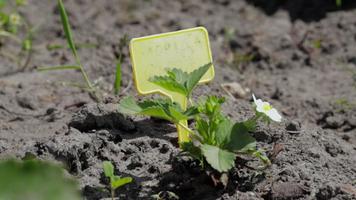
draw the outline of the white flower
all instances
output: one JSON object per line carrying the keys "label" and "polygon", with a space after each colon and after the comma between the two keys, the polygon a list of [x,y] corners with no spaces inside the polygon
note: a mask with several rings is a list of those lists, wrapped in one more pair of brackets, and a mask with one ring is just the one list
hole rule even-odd
{"label": "white flower", "polygon": [[17,25],[15,26],[20,25],[21,21],[21,19],[20,15],[19,15],[15,13],[14,13],[9,16],[9,20],[11,25]]}
{"label": "white flower", "polygon": [[270,104],[270,103],[262,101],[261,99],[256,99],[255,95],[253,93],[252,97],[253,95],[254,104],[255,102],[257,112],[263,113],[264,114],[274,121],[279,122],[281,122],[282,118],[282,117],[275,108],[273,108]]}

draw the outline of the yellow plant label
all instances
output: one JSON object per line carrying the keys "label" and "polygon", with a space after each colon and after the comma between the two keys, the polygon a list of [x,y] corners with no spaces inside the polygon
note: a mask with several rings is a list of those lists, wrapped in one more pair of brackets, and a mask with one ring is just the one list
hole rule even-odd
{"label": "yellow plant label", "polygon": [[[178,93],[169,91],[148,81],[149,79],[154,76],[167,74],[167,69],[178,68],[186,72],[190,72],[204,65],[212,62],[212,58],[207,30],[203,27],[197,27],[195,28],[187,29],[178,31],[154,35],[137,38],[132,39],[130,43],[130,52],[133,70],[133,74],[136,88],[139,94],[143,95],[157,93],[167,96],[181,105],[184,110],[187,106],[187,98]],[[178,125],[179,141],[180,142],[190,141],[187,132]],[[207,82],[214,78],[214,68],[212,66],[200,81],[200,83]],[[187,121],[181,122],[186,125]]]}

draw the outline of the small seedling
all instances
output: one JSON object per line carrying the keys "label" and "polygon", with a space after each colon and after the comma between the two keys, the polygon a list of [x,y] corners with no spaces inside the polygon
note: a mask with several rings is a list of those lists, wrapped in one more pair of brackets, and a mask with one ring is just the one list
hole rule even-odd
{"label": "small seedling", "polygon": [[103,168],[105,176],[109,178],[110,182],[110,184],[111,198],[114,199],[115,195],[115,190],[120,187],[127,184],[132,182],[133,179],[130,177],[122,177],[114,175],[114,167],[111,162],[107,161],[104,161],[103,164]]}
{"label": "small seedling", "polygon": [[[29,63],[32,52],[32,42],[35,29],[31,27],[31,26],[27,19],[19,13],[19,8],[25,6],[28,2],[25,0],[20,0],[12,1],[0,0],[0,55],[1,55],[15,62],[21,67],[21,71],[25,69]],[[20,51],[15,53],[1,48],[5,41],[11,41],[17,44],[21,49]]]}
{"label": "small seedling", "polygon": [[[236,154],[247,154],[258,158],[266,164],[270,163],[269,159],[260,151],[256,148],[256,141],[249,133],[255,131],[257,122],[260,119],[267,122],[273,121],[280,122],[282,118],[276,109],[272,107],[269,103],[257,98],[253,95],[256,113],[254,117],[245,121],[236,123],[231,121],[228,117],[224,116],[221,111],[221,106],[225,99],[219,97],[211,96],[197,106],[192,102],[185,112],[175,103],[169,100],[155,99],[157,100],[147,100],[137,104],[132,97],[126,98],[120,102],[119,111],[125,114],[137,114],[160,118],[170,121],[180,126],[190,133],[191,140],[180,144],[184,151],[189,152],[191,156],[199,160],[203,168],[206,162],[213,168],[220,172],[227,172],[235,165]],[[193,89],[210,66],[209,63],[190,73],[183,72],[177,69],[169,70],[167,76],[154,77],[149,80],[168,90],[180,93],[190,98]],[[181,120],[185,120],[195,118],[195,127],[193,130],[185,125],[180,123]]]}

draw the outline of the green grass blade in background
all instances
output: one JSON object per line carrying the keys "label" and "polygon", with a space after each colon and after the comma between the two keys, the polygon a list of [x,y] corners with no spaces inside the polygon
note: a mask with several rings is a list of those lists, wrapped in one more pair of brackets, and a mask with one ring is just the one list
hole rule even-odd
{"label": "green grass blade in background", "polygon": [[115,81],[114,84],[114,91],[115,95],[118,95],[120,91],[121,85],[122,74],[121,73],[121,66],[122,62],[121,55],[117,62],[116,67]]}
{"label": "green grass blade in background", "polygon": [[58,4],[60,11],[61,19],[63,27],[68,44],[70,48],[71,49],[74,56],[77,61],[77,64],[81,63],[80,62],[75,45],[72,34],[68,18],[68,16],[63,3],[62,0],[58,0]]}
{"label": "green grass blade in background", "polygon": [[61,70],[79,70],[81,69],[80,66],[54,66],[52,67],[42,67],[38,68],[38,71],[46,71]]}

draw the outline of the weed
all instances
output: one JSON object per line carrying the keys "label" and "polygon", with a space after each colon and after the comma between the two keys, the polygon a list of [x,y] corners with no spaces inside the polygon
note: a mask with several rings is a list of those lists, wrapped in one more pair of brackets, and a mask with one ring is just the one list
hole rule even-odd
{"label": "weed", "polygon": [[110,182],[110,186],[111,196],[113,200],[115,195],[115,190],[120,187],[127,184],[132,182],[133,179],[130,177],[122,177],[114,175],[114,167],[111,162],[107,161],[104,161],[103,164],[103,168],[105,176],[109,178]]}
{"label": "weed", "polygon": [[121,53],[117,61],[116,68],[115,78],[114,85],[114,91],[115,95],[118,95],[120,91],[121,85],[121,76],[122,78],[121,72],[122,58]]}
{"label": "weed", "polygon": [[68,18],[68,16],[63,3],[62,0],[58,0],[58,4],[60,11],[61,20],[65,34],[67,40],[68,46],[69,46],[76,61],[75,65],[58,66],[50,67],[42,67],[38,69],[39,71],[60,70],[79,70],[82,74],[84,81],[85,79],[86,86],[82,87],[81,85],[79,86],[85,89],[97,100],[99,99],[96,93],[96,91],[87,74],[82,64],[81,63],[80,57],[78,56],[76,47],[74,42],[70,25]]}

